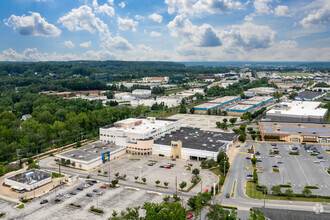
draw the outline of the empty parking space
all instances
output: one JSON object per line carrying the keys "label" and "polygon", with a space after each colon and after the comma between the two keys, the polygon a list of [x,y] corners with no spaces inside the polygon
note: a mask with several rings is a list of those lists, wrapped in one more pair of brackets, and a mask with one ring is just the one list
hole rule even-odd
{"label": "empty parking space", "polygon": [[[274,147],[271,144],[261,143],[255,146],[255,152],[259,151],[262,162],[258,162],[256,165],[262,167],[263,172],[259,174],[259,184],[268,186],[270,188],[274,185],[287,184],[291,184],[292,190],[296,193],[300,193],[303,188],[307,185],[320,187],[318,189],[314,189],[311,191],[315,194],[326,195],[330,195],[330,177],[327,173],[327,167],[329,167],[329,155],[321,145],[314,145],[324,157],[324,162],[314,162],[319,160],[316,156],[312,156],[301,146],[296,144],[282,143],[275,144],[279,151],[278,155],[270,156],[270,153]],[[299,155],[292,155],[288,154],[296,147],[299,152]],[[273,172],[273,168],[278,168],[280,172]]]}

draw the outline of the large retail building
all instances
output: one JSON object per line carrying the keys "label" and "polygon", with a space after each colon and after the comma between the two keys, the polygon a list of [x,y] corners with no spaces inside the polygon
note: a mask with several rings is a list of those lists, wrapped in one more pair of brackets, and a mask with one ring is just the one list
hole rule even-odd
{"label": "large retail building", "polygon": [[326,124],[304,123],[295,123],[273,122],[259,122],[259,129],[263,140],[274,140],[276,139],[288,142],[311,142],[326,143],[330,143],[330,124]]}
{"label": "large retail building", "polygon": [[270,110],[266,114],[266,118],[272,121],[285,122],[305,122],[322,123],[327,116],[328,110],[324,108],[321,108],[322,102],[302,101],[295,101],[291,102],[285,102],[277,104]]}

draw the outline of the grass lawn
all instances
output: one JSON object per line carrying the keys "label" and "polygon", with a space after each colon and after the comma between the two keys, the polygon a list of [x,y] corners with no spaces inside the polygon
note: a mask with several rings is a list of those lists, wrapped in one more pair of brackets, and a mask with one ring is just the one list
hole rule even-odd
{"label": "grass lawn", "polygon": [[65,176],[63,175],[58,173],[52,172],[52,178],[60,178]]}
{"label": "grass lawn", "polygon": [[[329,203],[330,201],[330,199],[318,198],[313,198],[295,197],[290,197],[290,198],[283,196],[270,195],[266,195],[266,199],[275,200],[284,200],[297,201],[316,202],[324,202]],[[257,191],[256,188],[256,184],[252,182],[247,182],[246,187],[246,193],[248,197],[258,199],[263,199],[264,197],[263,193],[261,191]],[[270,190],[269,188],[268,190]]]}
{"label": "grass lawn", "polygon": [[307,76],[305,77],[310,76],[314,76],[314,74],[308,73],[279,73],[276,75],[283,76]]}
{"label": "grass lawn", "polygon": [[221,175],[222,177],[223,174],[220,170],[219,168],[212,168],[214,169],[209,170],[217,176]]}
{"label": "grass lawn", "polygon": [[18,209],[23,209],[24,208],[24,204],[22,204],[16,207]]}
{"label": "grass lawn", "polygon": [[185,90],[184,88],[179,88],[177,89],[167,90],[165,91],[165,95],[169,95],[174,93],[178,93]]}

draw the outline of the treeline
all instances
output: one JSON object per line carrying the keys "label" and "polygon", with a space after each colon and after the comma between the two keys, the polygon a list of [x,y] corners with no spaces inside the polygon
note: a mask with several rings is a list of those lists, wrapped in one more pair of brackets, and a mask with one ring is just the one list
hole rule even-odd
{"label": "treeline", "polygon": [[[59,97],[33,94],[29,93],[8,96],[4,102],[1,97],[0,110],[0,162],[4,164],[17,159],[17,149],[21,157],[28,157],[45,151],[55,147],[74,142],[87,137],[97,136],[99,127],[130,117],[135,117],[142,116],[150,112],[150,108],[141,106],[135,109],[114,107],[104,107],[101,102],[78,99],[63,99]],[[31,114],[32,117],[24,121],[20,118],[26,114]]]}
{"label": "treeline", "polygon": [[251,83],[249,79],[242,79],[237,83],[230,85],[226,88],[215,86],[212,87],[206,91],[207,96],[232,96],[239,95],[245,91],[252,88],[263,87],[275,87],[276,89],[276,85],[272,83],[272,84],[269,83],[267,78],[261,78],[263,79],[252,81]]}

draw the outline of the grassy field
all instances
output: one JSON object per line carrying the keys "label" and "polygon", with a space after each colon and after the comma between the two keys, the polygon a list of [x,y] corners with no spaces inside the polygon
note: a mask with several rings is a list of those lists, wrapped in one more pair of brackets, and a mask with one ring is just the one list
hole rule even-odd
{"label": "grassy field", "polygon": [[[264,198],[271,200],[284,200],[297,201],[316,202],[324,202],[329,203],[330,201],[330,199],[318,198],[291,197],[280,196],[272,195],[266,195],[266,197]],[[256,188],[256,184],[252,182],[247,182],[246,187],[246,193],[248,197],[258,199],[263,199],[264,197],[263,193],[261,191],[257,191]],[[269,188],[268,190],[270,190]]]}
{"label": "grassy field", "polygon": [[314,74],[308,73],[279,73],[276,75],[283,76],[298,76],[302,77],[303,76],[307,77],[310,76],[314,76]]}
{"label": "grassy field", "polygon": [[167,90],[165,91],[165,95],[170,95],[171,94],[180,92],[186,90],[183,88],[179,88],[177,89]]}

